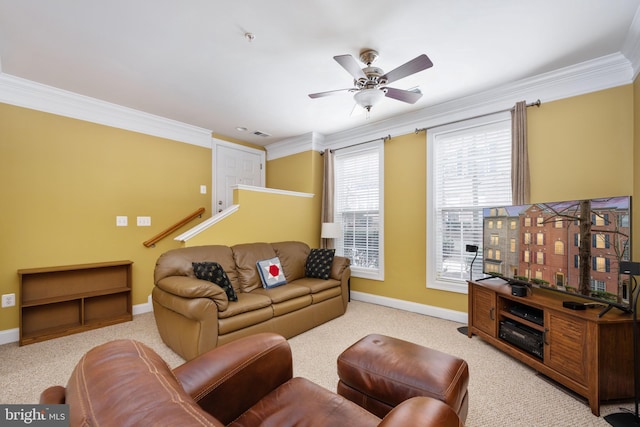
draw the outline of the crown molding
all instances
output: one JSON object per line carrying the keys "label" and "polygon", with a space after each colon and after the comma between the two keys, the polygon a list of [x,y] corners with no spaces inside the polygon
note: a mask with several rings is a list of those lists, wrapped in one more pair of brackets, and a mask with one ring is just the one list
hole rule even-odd
{"label": "crown molding", "polygon": [[13,105],[118,128],[204,147],[211,148],[212,131],[129,108],[110,103],[13,76],[5,73],[0,73],[0,102]]}
{"label": "crown molding", "polygon": [[638,8],[635,15],[622,48],[621,52],[631,63],[633,70],[633,79],[635,79],[640,71],[640,8]]}
{"label": "crown molding", "polygon": [[630,61],[621,52],[599,58],[508,84],[485,91],[431,106],[405,114],[325,136],[325,148],[339,148],[355,143],[388,135],[395,136],[408,134],[419,128],[428,128],[444,124],[449,122],[512,108],[515,103],[523,99],[532,102],[539,99],[544,103],[632,83],[634,74]]}
{"label": "crown molding", "polygon": [[267,160],[273,160],[279,158],[288,156],[302,152],[313,150],[322,152],[324,144],[324,135],[316,132],[310,132],[308,133],[286,139],[265,146],[267,153]]}

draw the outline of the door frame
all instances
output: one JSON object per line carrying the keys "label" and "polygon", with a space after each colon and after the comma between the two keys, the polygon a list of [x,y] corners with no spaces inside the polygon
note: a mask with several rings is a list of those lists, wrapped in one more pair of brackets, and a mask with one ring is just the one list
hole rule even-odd
{"label": "door frame", "polygon": [[218,167],[219,156],[217,156],[218,147],[223,146],[225,147],[242,151],[252,154],[258,155],[261,163],[260,174],[260,186],[265,188],[266,182],[266,151],[261,150],[212,137],[211,149],[212,157],[212,196],[211,203],[212,215],[217,214],[216,201],[218,198],[218,193],[216,178]]}

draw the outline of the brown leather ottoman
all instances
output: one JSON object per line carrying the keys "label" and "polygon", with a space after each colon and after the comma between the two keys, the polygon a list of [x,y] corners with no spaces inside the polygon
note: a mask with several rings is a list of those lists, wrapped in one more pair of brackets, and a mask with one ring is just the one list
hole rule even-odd
{"label": "brown leather ottoman", "polygon": [[463,359],[409,342],[381,335],[373,334],[363,338],[345,350],[338,358],[337,362],[339,379],[337,392],[341,395],[381,418],[397,405],[407,399],[417,396],[429,396],[445,402],[455,410],[463,423],[468,413],[468,395],[467,390],[469,378],[468,365]]}

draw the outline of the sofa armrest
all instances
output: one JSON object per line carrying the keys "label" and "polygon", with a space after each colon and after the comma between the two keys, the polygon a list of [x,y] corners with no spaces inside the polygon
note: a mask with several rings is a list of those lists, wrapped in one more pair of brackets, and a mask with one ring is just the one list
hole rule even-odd
{"label": "sofa armrest", "polygon": [[428,397],[413,397],[401,403],[388,413],[377,427],[404,427],[410,425],[414,425],[416,420],[420,420],[420,426],[449,427],[463,427],[463,423],[455,412],[450,406],[443,402],[434,398]]}
{"label": "sofa armrest", "polygon": [[348,258],[336,255],[334,256],[331,270],[330,275],[331,278],[337,280],[342,280],[343,274],[348,267],[350,267],[350,259]]}
{"label": "sofa armrest", "polygon": [[291,352],[288,342],[282,336],[272,333],[261,333],[236,340],[211,350],[176,368],[174,372],[184,388],[203,409],[225,424],[230,423],[269,393],[293,377],[293,372]]}
{"label": "sofa armrest", "polygon": [[159,280],[156,284],[157,287],[171,294],[179,296],[183,298],[208,298],[214,301],[219,311],[224,311],[228,306],[229,301],[225,292],[221,287],[207,281],[185,276],[169,276]]}

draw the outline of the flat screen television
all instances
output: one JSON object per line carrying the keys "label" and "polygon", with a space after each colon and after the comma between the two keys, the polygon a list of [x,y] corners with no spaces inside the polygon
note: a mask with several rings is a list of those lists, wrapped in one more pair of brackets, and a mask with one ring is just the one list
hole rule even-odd
{"label": "flat screen television", "polygon": [[538,287],[568,294],[601,303],[607,310],[615,306],[624,311],[631,311],[629,277],[620,270],[620,262],[631,261],[631,196],[623,196],[511,206],[483,208],[482,272],[488,277],[499,277],[510,283],[524,283],[533,288]]}

